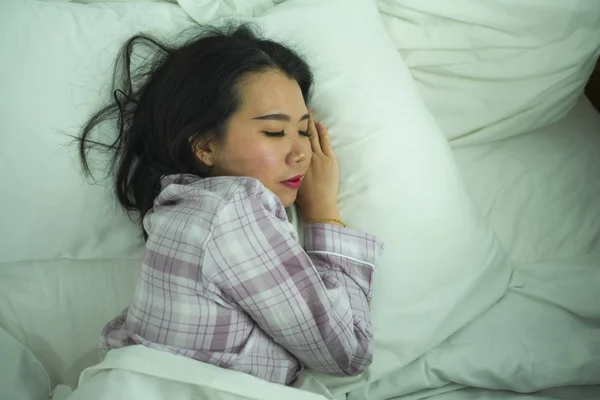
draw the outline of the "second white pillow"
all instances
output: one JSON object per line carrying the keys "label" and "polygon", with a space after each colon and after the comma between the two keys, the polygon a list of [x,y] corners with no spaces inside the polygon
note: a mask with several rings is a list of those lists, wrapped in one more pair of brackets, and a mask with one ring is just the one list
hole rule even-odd
{"label": "second white pillow", "polygon": [[491,0],[480,2],[469,0],[439,1],[403,0],[378,0],[378,4],[387,28],[400,52],[411,70],[428,107],[440,124],[447,137],[457,145],[487,142],[528,132],[558,120],[574,106],[580,96],[600,53],[600,2],[593,0],[576,1],[570,0]]}

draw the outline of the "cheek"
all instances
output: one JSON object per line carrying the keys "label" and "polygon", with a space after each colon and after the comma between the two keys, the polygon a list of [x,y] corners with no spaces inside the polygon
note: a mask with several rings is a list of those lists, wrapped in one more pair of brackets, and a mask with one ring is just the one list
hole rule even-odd
{"label": "cheek", "polygon": [[232,143],[226,148],[222,158],[223,167],[230,173],[236,175],[244,175],[257,178],[270,175],[277,171],[282,161],[282,152],[280,148],[274,141],[264,140],[254,138],[254,140],[243,140]]}
{"label": "cheek", "polygon": [[282,148],[275,143],[270,143],[266,141],[257,141],[251,150],[253,157],[257,163],[261,163],[266,165],[271,164],[279,164],[283,158],[284,153]]}

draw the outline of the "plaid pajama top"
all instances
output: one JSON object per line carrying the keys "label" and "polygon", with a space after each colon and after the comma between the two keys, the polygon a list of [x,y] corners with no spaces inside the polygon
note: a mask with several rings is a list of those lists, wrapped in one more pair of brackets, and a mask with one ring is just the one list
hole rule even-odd
{"label": "plaid pajama top", "polygon": [[136,344],[170,352],[222,367],[247,373],[275,383],[290,384],[304,366],[335,375],[351,375],[361,373],[372,361],[372,332],[370,319],[371,281],[374,265],[383,245],[373,236],[342,227],[324,224],[308,224],[304,231],[305,248],[300,247],[295,229],[288,221],[283,205],[276,196],[255,179],[242,177],[221,177],[202,179],[192,175],[171,175],[162,179],[162,190],[143,222],[148,235],[140,274],[130,306],[103,328],[101,343],[101,359],[110,349]]}

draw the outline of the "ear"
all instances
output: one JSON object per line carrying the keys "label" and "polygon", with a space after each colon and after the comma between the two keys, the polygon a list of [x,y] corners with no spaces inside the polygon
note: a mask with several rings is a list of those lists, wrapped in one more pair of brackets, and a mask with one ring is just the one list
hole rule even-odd
{"label": "ear", "polygon": [[189,141],[193,151],[197,158],[204,164],[209,167],[213,167],[215,165],[216,151],[216,145],[215,141],[209,138],[205,137],[199,138],[190,138]]}

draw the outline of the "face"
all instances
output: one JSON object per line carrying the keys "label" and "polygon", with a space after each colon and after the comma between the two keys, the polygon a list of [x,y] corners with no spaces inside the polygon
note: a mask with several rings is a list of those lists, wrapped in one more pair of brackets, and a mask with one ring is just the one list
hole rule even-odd
{"label": "face", "polygon": [[221,176],[246,176],[255,178],[276,195],[286,207],[294,203],[302,179],[310,163],[312,154],[310,141],[307,135],[308,125],[308,111],[299,86],[296,81],[277,71],[249,74],[241,83],[239,87],[242,103],[237,113],[230,119],[224,141],[201,150],[197,156],[206,164],[213,167],[214,175]]}

